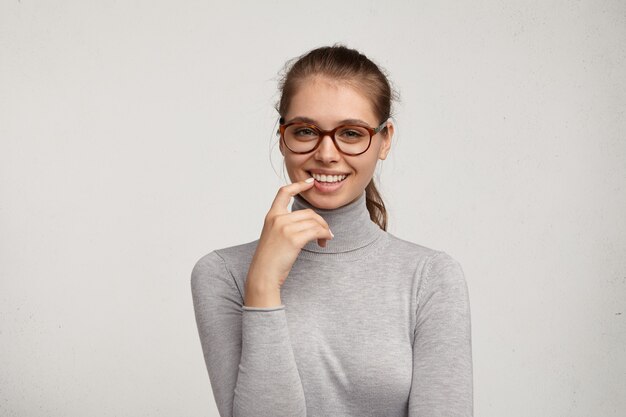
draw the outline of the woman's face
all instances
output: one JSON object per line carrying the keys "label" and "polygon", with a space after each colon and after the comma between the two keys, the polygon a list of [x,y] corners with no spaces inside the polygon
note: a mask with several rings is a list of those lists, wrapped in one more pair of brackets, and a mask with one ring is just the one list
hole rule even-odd
{"label": "woman's face", "polygon": [[[374,134],[369,149],[363,154],[351,156],[340,153],[329,136],[325,136],[317,149],[307,154],[296,154],[284,147],[281,140],[280,147],[291,182],[297,182],[312,177],[311,173],[348,174],[336,190],[324,189],[316,179],[314,186],[300,194],[313,206],[324,209],[331,209],[343,206],[357,199],[363,192],[373,176],[378,159],[385,159],[389,151],[393,132],[393,124],[388,120],[387,125],[388,132],[386,136],[381,133]],[[345,83],[334,81],[328,78],[318,76],[303,82],[292,99],[289,109],[284,116],[286,124],[298,116],[313,120],[315,125],[324,130],[330,130],[340,125],[344,119],[358,119],[375,129],[383,121],[377,119],[368,98],[355,88]]]}

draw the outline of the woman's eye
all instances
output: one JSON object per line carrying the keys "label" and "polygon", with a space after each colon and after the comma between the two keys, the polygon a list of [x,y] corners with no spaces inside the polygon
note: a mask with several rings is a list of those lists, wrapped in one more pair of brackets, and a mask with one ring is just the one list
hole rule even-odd
{"label": "woman's eye", "polygon": [[296,134],[302,136],[311,135],[315,135],[315,132],[311,129],[307,128],[303,128],[296,131]]}
{"label": "woman's eye", "polygon": [[350,139],[359,138],[363,136],[364,135],[360,132],[355,130],[345,130],[341,132],[341,136],[347,138],[352,138]]}

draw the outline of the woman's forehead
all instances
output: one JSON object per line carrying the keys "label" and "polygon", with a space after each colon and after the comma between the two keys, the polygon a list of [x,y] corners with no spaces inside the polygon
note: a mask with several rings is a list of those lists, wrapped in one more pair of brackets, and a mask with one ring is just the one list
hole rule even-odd
{"label": "woman's forehead", "polygon": [[285,118],[289,120],[296,117],[305,118],[321,123],[331,123],[336,124],[348,120],[360,120],[369,124],[376,123],[375,117],[370,98],[353,83],[339,80],[333,80],[326,78],[316,77],[299,83],[291,102]]}

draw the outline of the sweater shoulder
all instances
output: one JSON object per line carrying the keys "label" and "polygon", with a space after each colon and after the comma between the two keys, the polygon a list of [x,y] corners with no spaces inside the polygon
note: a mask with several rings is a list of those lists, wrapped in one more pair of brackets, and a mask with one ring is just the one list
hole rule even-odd
{"label": "sweater shoulder", "polygon": [[244,264],[247,268],[258,245],[259,239],[253,241],[241,244],[218,249],[213,251],[222,258],[227,265],[235,267],[240,264]]}
{"label": "sweater shoulder", "polygon": [[428,259],[443,251],[400,238],[388,232],[387,231],[388,239],[388,249],[401,254],[405,257],[408,257],[417,261]]}
{"label": "sweater shoulder", "polygon": [[217,259],[221,259],[224,264],[228,266],[232,266],[245,260],[251,260],[259,241],[258,239],[253,241],[237,245],[215,249],[199,258],[195,265],[199,265],[213,262]]}
{"label": "sweater shoulder", "polygon": [[397,257],[394,261],[399,262],[398,258],[407,259],[416,267],[415,274],[420,277],[420,281],[427,281],[431,275],[441,275],[452,270],[457,272],[456,276],[463,277],[462,269],[460,263],[446,251],[426,246],[402,239],[388,233],[389,243],[387,250],[388,256]]}
{"label": "sweater shoulder", "polygon": [[212,250],[198,259],[195,264],[192,271],[192,287],[197,286],[198,282],[213,279],[219,279],[225,282],[229,282],[239,289],[243,288],[245,281],[245,277],[259,241],[258,239],[253,241],[237,245]]}
{"label": "sweater shoulder", "polygon": [[[467,284],[463,269],[458,260],[445,251],[422,245],[399,238],[390,234],[390,240],[389,253],[402,253],[413,259],[415,270],[414,274],[417,286],[416,305],[421,308],[424,303],[430,300],[431,303],[448,302],[465,306],[469,305]],[[438,292],[439,297],[432,297]]]}

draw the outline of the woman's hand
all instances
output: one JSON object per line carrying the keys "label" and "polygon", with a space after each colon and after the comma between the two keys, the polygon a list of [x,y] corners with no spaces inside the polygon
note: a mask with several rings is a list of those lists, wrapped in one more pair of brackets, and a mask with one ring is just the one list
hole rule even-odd
{"label": "woman's hand", "polygon": [[280,305],[280,290],[301,250],[308,242],[317,239],[319,245],[325,248],[327,240],[333,237],[327,222],[318,214],[310,209],[297,210],[293,212],[288,212],[288,204],[293,196],[312,187],[313,181],[309,182],[305,180],[287,185],[280,188],[265,219],[261,235],[247,275],[244,306],[266,307]]}

